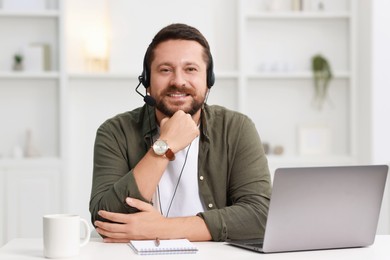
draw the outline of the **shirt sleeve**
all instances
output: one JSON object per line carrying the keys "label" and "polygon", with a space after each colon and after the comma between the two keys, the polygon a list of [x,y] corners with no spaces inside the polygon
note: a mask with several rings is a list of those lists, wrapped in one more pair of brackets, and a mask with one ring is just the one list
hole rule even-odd
{"label": "shirt sleeve", "polygon": [[124,134],[120,132],[120,127],[116,127],[114,123],[110,122],[105,122],[97,131],[94,148],[94,152],[93,175],[91,197],[89,206],[91,215],[92,223],[96,220],[102,220],[100,216],[97,214],[99,210],[106,210],[111,212],[124,213],[131,213],[138,212],[138,210],[127,205],[125,201],[126,197],[131,197],[140,199],[145,201],[138,188],[132,171],[129,167],[126,141]]}
{"label": "shirt sleeve", "polygon": [[[218,187],[210,183],[211,189],[217,190],[215,202],[218,205],[218,197],[223,197],[223,192],[228,196],[224,206],[197,214],[203,218],[207,225],[214,241],[224,241],[228,239],[240,239],[263,238],[271,192],[271,183],[267,160],[261,142],[260,138],[252,121],[248,118],[243,116],[240,123],[235,125],[236,129],[230,128],[232,133],[228,137],[227,157],[226,161],[229,166],[226,172],[221,172],[221,165],[210,174],[217,175],[221,182]],[[223,187],[224,174],[227,176],[225,190]],[[219,154],[219,163],[224,161]]]}

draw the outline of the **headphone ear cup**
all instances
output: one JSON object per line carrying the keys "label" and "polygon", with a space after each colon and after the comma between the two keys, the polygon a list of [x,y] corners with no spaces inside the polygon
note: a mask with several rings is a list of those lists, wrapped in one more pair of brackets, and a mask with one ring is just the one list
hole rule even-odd
{"label": "headphone ear cup", "polygon": [[140,81],[145,88],[148,88],[150,85],[149,75],[148,71],[146,67],[144,67],[144,69],[141,74],[140,79]]}
{"label": "headphone ear cup", "polygon": [[147,53],[146,51],[143,61],[143,70],[140,77],[140,81],[146,89],[147,88],[150,86],[150,73],[148,69],[146,59],[147,59],[148,51],[147,49]]}
{"label": "headphone ear cup", "polygon": [[214,85],[215,81],[215,75],[213,71],[214,70],[209,70],[209,72],[207,74],[207,86],[209,89]]}
{"label": "headphone ear cup", "polygon": [[212,56],[210,56],[209,67],[208,65],[207,76],[207,86],[209,89],[214,85],[215,81],[215,76],[213,68],[213,61]]}

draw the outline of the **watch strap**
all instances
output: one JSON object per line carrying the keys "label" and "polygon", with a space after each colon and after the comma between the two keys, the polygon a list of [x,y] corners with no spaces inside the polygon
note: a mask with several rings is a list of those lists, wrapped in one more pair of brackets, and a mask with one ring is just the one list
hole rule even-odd
{"label": "watch strap", "polygon": [[165,154],[166,157],[171,161],[175,160],[175,155],[171,149],[169,148],[168,148]]}

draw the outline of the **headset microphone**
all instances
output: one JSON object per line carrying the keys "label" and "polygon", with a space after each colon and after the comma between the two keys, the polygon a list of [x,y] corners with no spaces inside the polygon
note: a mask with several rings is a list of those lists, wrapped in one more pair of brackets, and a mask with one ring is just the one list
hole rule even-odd
{"label": "headset microphone", "polygon": [[142,76],[139,76],[139,83],[136,88],[135,90],[139,95],[143,97],[144,102],[148,105],[154,107],[156,104],[156,100],[152,97],[149,95],[144,95],[138,91],[138,89],[142,82]]}

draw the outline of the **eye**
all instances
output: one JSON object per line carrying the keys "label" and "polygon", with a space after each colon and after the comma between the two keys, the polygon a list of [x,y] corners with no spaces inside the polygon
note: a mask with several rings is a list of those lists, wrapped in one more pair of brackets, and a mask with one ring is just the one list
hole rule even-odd
{"label": "eye", "polygon": [[161,67],[159,71],[163,73],[167,73],[171,71],[172,70],[168,67]]}
{"label": "eye", "polygon": [[189,72],[196,72],[197,70],[197,68],[195,67],[188,67],[185,69]]}

